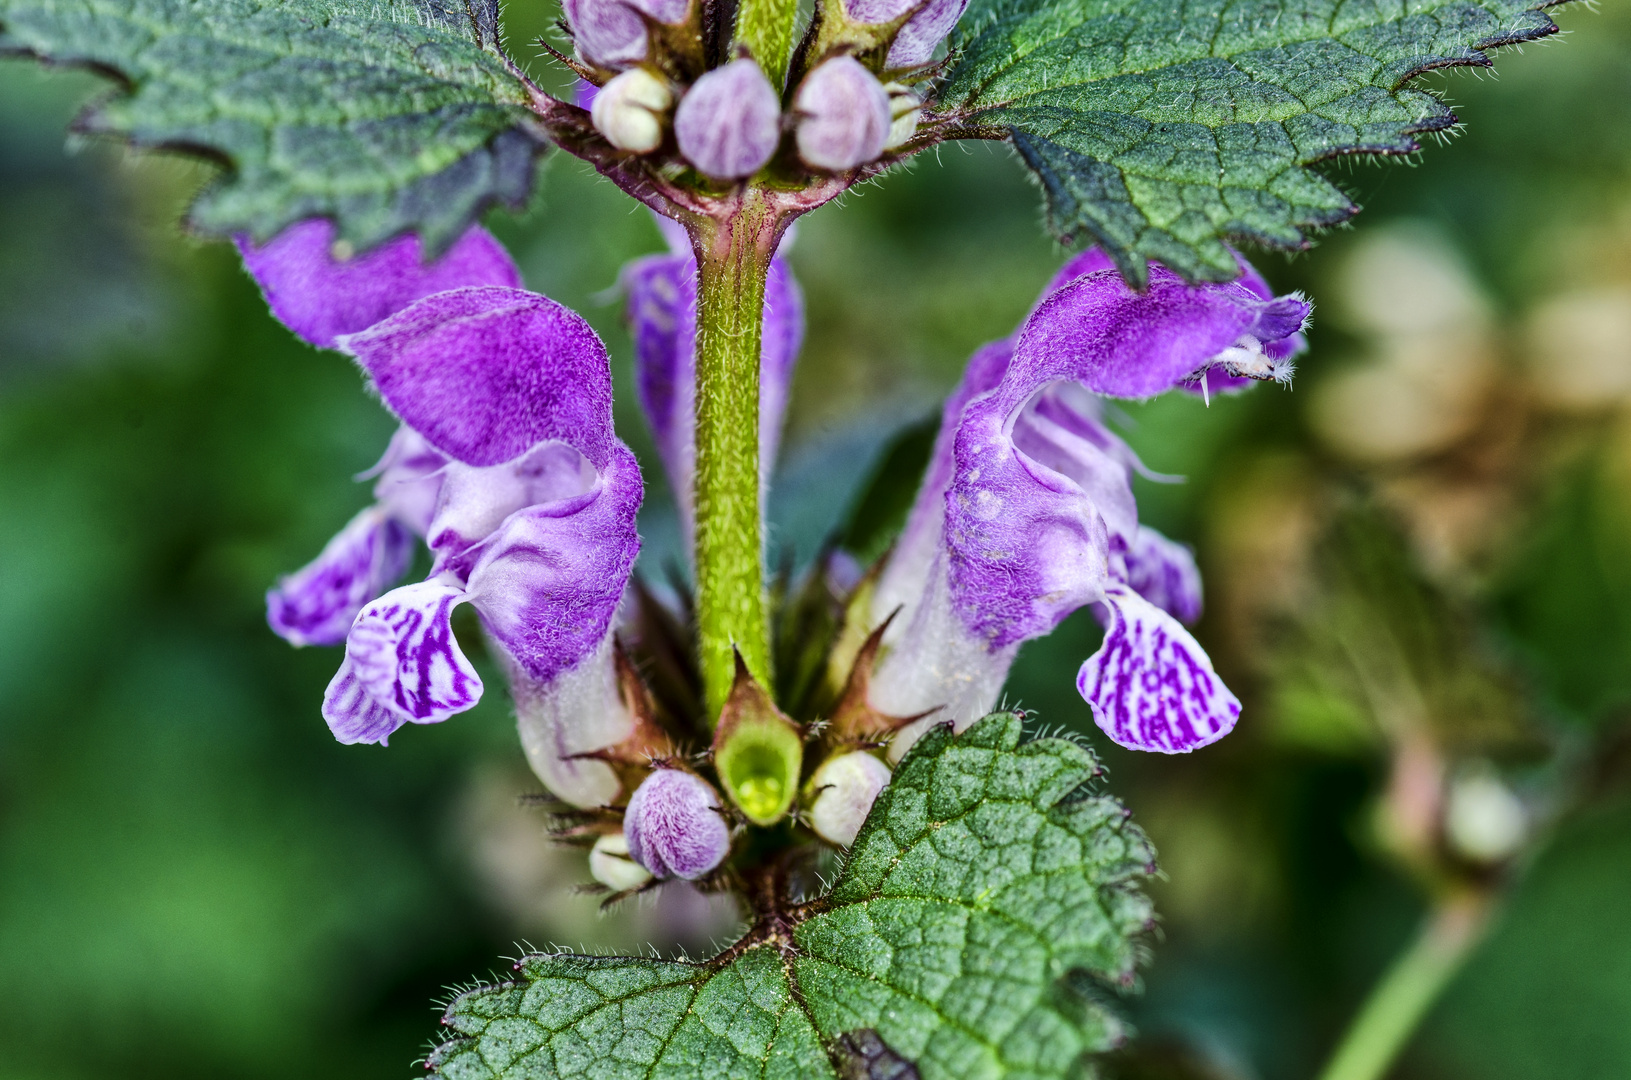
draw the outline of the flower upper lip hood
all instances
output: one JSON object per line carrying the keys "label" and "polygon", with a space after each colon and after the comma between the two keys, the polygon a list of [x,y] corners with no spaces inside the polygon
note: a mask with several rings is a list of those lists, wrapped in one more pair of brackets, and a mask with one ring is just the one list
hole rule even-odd
{"label": "flower upper lip hood", "polygon": [[[1200,609],[1199,575],[1187,550],[1139,524],[1130,484],[1137,456],[1102,424],[1096,396],[1150,397],[1223,368],[1222,377],[1281,375],[1310,311],[1305,301],[1238,284],[1192,286],[1156,265],[1144,293],[1128,288],[1102,256],[1092,251],[1069,262],[1015,336],[976,351],[962,383],[949,399],[925,480],[901,540],[881,573],[871,609],[875,623],[901,609],[887,639],[891,647],[872,682],[873,704],[885,714],[908,715],[939,708],[938,717],[964,727],[992,707],[1020,642],[1049,632],[1064,617],[1086,604],[1100,604],[1110,626],[1104,647],[1078,672],[1078,686],[1102,728],[1118,743],[1140,749],[1180,753],[1214,741],[1232,728],[1240,708],[1178,618],[1193,619]],[[904,730],[891,754],[900,755],[927,722]]]}

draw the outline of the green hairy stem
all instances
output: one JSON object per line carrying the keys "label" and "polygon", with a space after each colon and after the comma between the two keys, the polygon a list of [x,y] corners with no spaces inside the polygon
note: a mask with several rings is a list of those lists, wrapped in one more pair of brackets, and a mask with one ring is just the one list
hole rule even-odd
{"label": "green hairy stem", "polygon": [[1411,1035],[1487,930],[1491,901],[1481,893],[1462,893],[1447,898],[1436,906],[1416,939],[1398,956],[1357,1013],[1319,1080],[1382,1080]]}
{"label": "green hairy stem", "polygon": [[788,64],[793,44],[794,27],[797,13],[797,0],[743,0],[737,12],[736,41],[747,48],[774,85],[780,90],[786,78]]}
{"label": "green hairy stem", "polygon": [[763,592],[759,465],[759,375],[765,283],[776,240],[774,219],[761,198],[750,190],[730,217],[703,221],[694,237],[698,264],[698,310],[696,352],[696,456],[694,476],[696,600],[701,667],[710,722],[718,717],[734,682],[734,650],[739,650],[751,673],[767,685],[770,678],[768,627]]}

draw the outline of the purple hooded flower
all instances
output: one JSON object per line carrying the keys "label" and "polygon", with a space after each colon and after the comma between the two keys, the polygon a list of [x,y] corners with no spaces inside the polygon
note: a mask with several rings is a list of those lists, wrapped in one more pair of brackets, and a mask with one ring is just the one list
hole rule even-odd
{"label": "purple hooded flower", "polygon": [[[1276,375],[1269,353],[1291,349],[1310,309],[1299,297],[1272,298],[1241,283],[1192,286],[1156,265],[1145,293],[1130,290],[1095,252],[1070,262],[1015,337],[980,349],[945,408],[942,429],[914,510],[877,586],[872,613],[877,620],[902,607],[872,686],[873,705],[887,714],[906,715],[940,707],[936,717],[966,726],[992,706],[1020,643],[1046,633],[1083,604],[1101,604],[1109,625],[1104,646],[1081,670],[1077,684],[1103,730],[1123,746],[1181,753],[1211,743],[1232,729],[1240,707],[1178,619],[1193,619],[1200,611],[1199,576],[1188,550],[1139,525],[1129,475],[1140,466],[1129,448],[1103,426],[1097,395],[1147,398],[1221,367],[1223,375]],[[901,754],[922,726],[905,731],[892,751]]]}
{"label": "purple hooded flower", "polygon": [[[671,246],[670,253],[647,256],[627,264],[620,279],[628,299],[628,313],[635,344],[637,391],[679,507],[687,547],[693,534],[692,480],[694,469],[696,266],[689,239],[682,228],[665,218],[657,219]],[[777,453],[789,389],[804,330],[803,299],[786,259],[779,255],[773,260],[766,285],[760,366],[759,455],[762,506]]]}
{"label": "purple hooded flower", "polygon": [[712,786],[695,774],[674,768],[657,768],[641,783],[628,802],[624,818],[624,835],[631,858],[657,878],[698,879],[717,867],[729,852],[730,832],[720,811],[720,798]]}
{"label": "purple hooded flower", "polygon": [[[520,274],[503,248],[483,229],[474,226],[438,260],[423,264],[418,239],[410,234],[364,255],[347,259],[335,258],[332,224],[320,219],[295,224],[264,246],[254,246],[245,236],[237,239],[246,267],[259,283],[274,314],[299,336],[317,347],[334,348],[337,337],[363,330],[420,298],[449,289],[475,285],[520,286]],[[375,504],[359,513],[308,566],[282,579],[267,595],[268,620],[274,631],[295,645],[334,645],[343,642],[360,609],[396,582],[409,567],[418,537],[425,535],[439,496],[446,458],[410,428],[402,428],[370,475],[376,475]]]}
{"label": "purple hooded flower", "polygon": [[484,688],[451,632],[451,611],[462,602],[474,606],[513,687],[524,747],[534,768],[559,797],[584,806],[611,801],[619,787],[606,763],[575,757],[621,741],[633,726],[617,692],[611,638],[613,618],[639,549],[634,519],[643,493],[636,461],[612,432],[610,371],[604,347],[581,317],[547,298],[517,289],[478,286],[434,294],[340,343],[365,368],[385,402],[410,430],[446,459],[426,535],[435,559],[429,580],[388,592],[362,609],[349,632],[345,660],[326,693],[323,714],[341,742],[383,742],[403,723],[435,723],[476,704]]}

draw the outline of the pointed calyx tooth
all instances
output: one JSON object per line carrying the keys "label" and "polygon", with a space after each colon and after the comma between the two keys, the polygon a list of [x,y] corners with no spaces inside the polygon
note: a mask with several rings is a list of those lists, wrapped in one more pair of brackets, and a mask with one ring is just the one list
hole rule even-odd
{"label": "pointed calyx tooth", "polygon": [[601,834],[590,851],[588,859],[590,874],[595,881],[618,893],[628,892],[639,888],[652,879],[652,873],[632,858],[626,838],[621,832]]}
{"label": "pointed calyx tooth", "polygon": [[785,817],[795,796],[802,766],[803,734],[798,725],[781,712],[763,686],[755,679],[738,653],[736,659],[735,683],[723,709],[713,743],[714,765],[727,794],[753,824],[765,826],[773,824]]}
{"label": "pointed calyx tooth", "polygon": [[717,792],[706,780],[686,770],[667,766],[657,768],[635,791],[625,812],[623,834],[629,854],[634,861],[657,878],[678,877],[693,881],[706,875],[722,862],[730,850],[730,831],[723,817]]}
{"label": "pointed calyx tooth", "polygon": [[699,172],[718,180],[737,180],[751,176],[771,160],[781,137],[781,111],[778,93],[753,59],[741,58],[703,74],[683,97],[675,114],[675,132],[681,153]]}
{"label": "pointed calyx tooth", "polygon": [[869,634],[856,655],[843,691],[833,709],[828,730],[828,740],[835,745],[862,746],[881,746],[892,733],[907,725],[932,714],[936,709],[914,715],[901,717],[886,714],[874,709],[869,700],[871,679],[885,635],[899,612],[898,608]]}
{"label": "pointed calyx tooth", "polygon": [[887,765],[872,753],[857,750],[838,754],[825,761],[815,772],[806,786],[806,800],[809,805],[808,817],[813,830],[825,840],[842,847],[850,847],[879,794],[888,783],[892,774]]}
{"label": "pointed calyx tooth", "polygon": [[794,99],[794,112],[797,118],[796,142],[800,158],[813,168],[837,172],[849,170],[876,159],[884,149],[892,124],[889,95],[877,78],[852,56],[838,55],[819,64],[804,78]]}
{"label": "pointed calyx tooth", "polygon": [[617,149],[638,153],[646,153],[656,149],[663,141],[664,117],[673,103],[673,95],[665,81],[641,67],[634,67],[611,79],[596,95],[591,107],[591,119],[595,128]]}

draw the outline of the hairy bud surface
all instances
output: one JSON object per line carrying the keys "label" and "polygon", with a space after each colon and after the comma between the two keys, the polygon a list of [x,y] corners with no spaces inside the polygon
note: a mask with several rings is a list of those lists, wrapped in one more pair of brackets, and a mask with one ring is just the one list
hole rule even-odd
{"label": "hairy bud surface", "polygon": [[682,99],[675,116],[675,129],[680,151],[700,172],[715,179],[732,180],[748,178],[772,158],[780,138],[780,102],[776,91],[758,65],[750,59],[739,59],[704,74]]}
{"label": "hairy bud surface", "polygon": [[877,158],[886,145],[892,125],[890,97],[882,84],[853,56],[841,55],[819,64],[803,81],[793,103],[797,119],[796,140],[800,157],[811,167],[837,172],[851,169]]}

